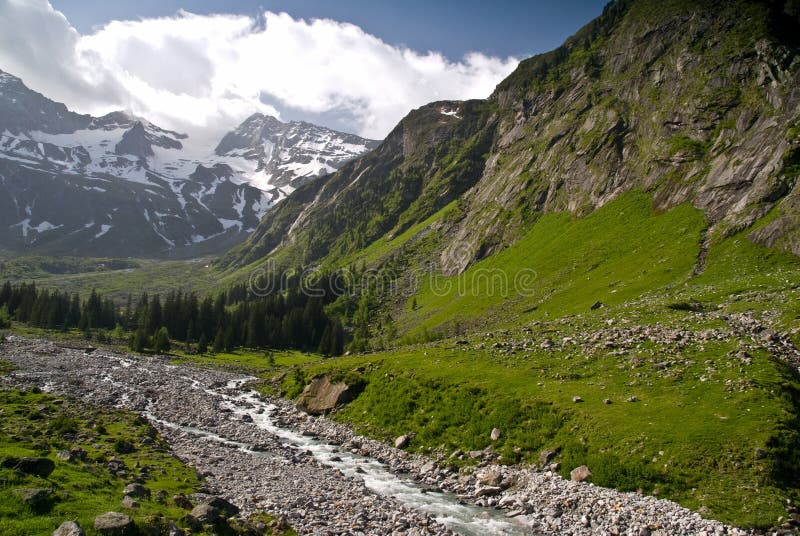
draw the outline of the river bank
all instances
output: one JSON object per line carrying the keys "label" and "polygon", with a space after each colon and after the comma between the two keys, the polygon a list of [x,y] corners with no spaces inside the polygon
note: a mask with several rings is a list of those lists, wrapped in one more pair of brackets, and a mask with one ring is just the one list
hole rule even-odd
{"label": "river bank", "polygon": [[247,377],[216,370],[176,366],[158,357],[135,357],[105,350],[86,352],[42,340],[11,337],[0,347],[0,355],[19,369],[0,380],[5,387],[36,386],[95,405],[131,409],[149,417],[177,455],[205,476],[205,492],[223,496],[247,512],[263,511],[283,517],[302,534],[451,534],[451,529],[463,534],[591,534],[744,534],[738,530],[707,519],[674,503],[632,493],[621,493],[583,483],[569,482],[550,471],[539,472],[529,468],[497,466],[487,459],[474,471],[459,472],[424,456],[413,454],[358,436],[341,424],[301,413],[289,401],[261,398],[246,386]]}

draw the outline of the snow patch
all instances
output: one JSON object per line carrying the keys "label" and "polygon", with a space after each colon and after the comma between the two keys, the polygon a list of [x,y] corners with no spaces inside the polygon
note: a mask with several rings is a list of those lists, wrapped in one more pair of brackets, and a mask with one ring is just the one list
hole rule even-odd
{"label": "snow patch", "polygon": [[101,227],[100,231],[94,236],[94,240],[106,234],[113,226],[107,224],[103,224],[99,227]]}

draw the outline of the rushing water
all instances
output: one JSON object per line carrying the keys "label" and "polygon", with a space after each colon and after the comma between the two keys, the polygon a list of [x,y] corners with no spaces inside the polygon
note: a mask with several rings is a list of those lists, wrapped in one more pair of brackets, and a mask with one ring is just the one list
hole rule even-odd
{"label": "rushing water", "polygon": [[[362,479],[367,488],[379,494],[392,497],[400,503],[429,515],[455,532],[467,536],[520,536],[527,533],[524,527],[513,519],[507,519],[500,510],[464,504],[452,493],[427,491],[409,478],[399,476],[391,472],[386,465],[374,459],[352,453],[335,445],[329,444],[276,425],[271,418],[276,406],[263,402],[255,391],[244,391],[232,397],[224,391],[238,389],[253,378],[244,378],[228,382],[225,389],[218,390],[203,388],[198,381],[184,376],[194,389],[201,389],[212,396],[222,398],[227,408],[237,415],[249,415],[255,425],[269,432],[297,450],[310,452],[317,461],[340,471],[346,476]],[[148,409],[145,414],[148,418],[165,426],[182,430],[207,440],[224,443],[239,449],[252,452],[250,446],[198,428],[183,426],[160,419]],[[128,368],[132,363],[128,360],[119,358],[120,366]],[[114,384],[119,384],[108,375],[103,379]]]}
{"label": "rushing water", "polygon": [[[393,473],[383,464],[374,459],[354,454],[338,447],[278,426],[273,421],[271,415],[275,409],[274,405],[263,402],[255,392],[249,391],[233,397],[220,392],[214,392],[225,399],[229,408],[238,415],[248,414],[256,425],[301,450],[310,452],[317,461],[337,469],[347,476],[362,479],[366,487],[379,494],[392,497],[400,503],[429,515],[458,533],[467,536],[502,535],[522,535],[527,533],[521,525],[506,517],[499,510],[462,504],[454,494],[441,492],[431,492],[423,489],[410,479],[401,477]],[[229,382],[228,387],[239,387],[244,381]]]}

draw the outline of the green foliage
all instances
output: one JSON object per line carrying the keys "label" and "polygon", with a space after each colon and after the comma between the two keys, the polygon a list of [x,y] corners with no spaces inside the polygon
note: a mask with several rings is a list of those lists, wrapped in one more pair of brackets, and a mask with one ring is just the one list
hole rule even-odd
{"label": "green foliage", "polygon": [[169,337],[169,333],[165,327],[161,327],[154,336],[153,343],[153,348],[156,353],[166,353],[171,349],[171,345]]}
{"label": "green foliage", "polygon": [[8,309],[7,305],[3,305],[0,309],[0,329],[2,329],[11,327],[11,318]]}
{"label": "green foliage", "polygon": [[207,353],[208,349],[208,343],[205,334],[201,334],[197,344],[197,352],[202,355],[203,354]]}
{"label": "green foliage", "polygon": [[142,353],[149,345],[149,338],[143,328],[140,328],[135,331],[130,340],[129,347],[132,351]]}
{"label": "green foliage", "polygon": [[587,311],[594,303],[617,304],[638,297],[641,293],[683,280],[691,274],[698,253],[701,233],[706,224],[702,213],[686,204],[663,214],[653,212],[650,197],[640,192],[628,192],[585,218],[575,220],[565,213],[544,215],[524,237],[505,250],[476,264],[459,276],[447,277],[436,275],[426,279],[416,297],[419,307],[414,311],[407,311],[398,320],[399,326],[412,336],[428,331],[441,331],[458,319],[468,326],[476,321],[500,323],[513,319],[518,322],[523,319],[555,317]]}
{"label": "green foliage", "polygon": [[65,414],[60,414],[51,420],[49,430],[52,434],[60,435],[73,434],[77,432],[79,424],[77,420]]}
{"label": "green foliage", "polygon": [[678,135],[670,138],[667,142],[669,155],[673,156],[678,155],[682,155],[687,158],[695,160],[701,159],[705,156],[710,144],[693,139],[686,136]]}

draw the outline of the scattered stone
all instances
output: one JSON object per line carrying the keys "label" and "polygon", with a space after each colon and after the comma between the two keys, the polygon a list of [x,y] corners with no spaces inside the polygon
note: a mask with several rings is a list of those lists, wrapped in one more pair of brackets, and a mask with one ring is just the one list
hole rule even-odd
{"label": "scattered stone", "polygon": [[411,438],[409,434],[405,434],[396,438],[394,444],[395,448],[402,449],[406,447],[409,443]]}
{"label": "scattered stone", "polygon": [[544,466],[548,464],[558,453],[558,451],[553,449],[548,449],[540,452],[538,460],[540,466]]}
{"label": "scattered stone", "polygon": [[123,490],[124,495],[136,498],[148,498],[151,494],[150,490],[146,488],[140,484],[136,483],[132,483],[127,485]]}
{"label": "scattered stone", "polygon": [[627,397],[626,402],[633,403],[638,401],[638,399],[636,396],[632,396],[628,398]]}
{"label": "scattered stone", "polygon": [[140,505],[134,498],[128,495],[125,495],[121,502],[122,507],[129,509],[134,509],[139,507]]}
{"label": "scattered stone", "polygon": [[179,494],[174,496],[172,500],[173,500],[174,504],[180,508],[188,510],[192,510],[194,506],[190,500],[183,494]]}
{"label": "scattered stone", "polygon": [[52,473],[55,468],[55,463],[48,458],[40,457],[25,457],[21,458],[7,458],[0,463],[0,467],[14,469],[22,473],[46,478]]}
{"label": "scattered stone", "polygon": [[50,496],[49,490],[38,488],[19,488],[12,491],[19,496],[22,501],[34,508],[42,506],[49,500]]}
{"label": "scattered stone", "polygon": [[609,399],[607,398],[603,400],[603,404],[608,405],[612,404],[612,401]]}
{"label": "scattered stone", "polygon": [[605,306],[603,302],[597,301],[589,308],[592,310],[597,310],[604,307]]}
{"label": "scattered stone", "polygon": [[135,525],[131,517],[117,512],[107,512],[94,518],[94,529],[98,532],[102,534],[114,536],[126,536],[134,534],[135,530]]}
{"label": "scattered stone", "polygon": [[592,475],[592,474],[588,467],[583,465],[573,469],[570,473],[570,477],[572,481],[577,482],[583,482],[589,479]]}
{"label": "scattered stone", "polygon": [[52,536],[86,536],[81,526],[75,521],[64,521],[52,534]]}
{"label": "scattered stone", "polygon": [[574,404],[575,403],[579,403],[583,402],[583,401],[582,397],[578,396],[573,396],[572,400]]}

